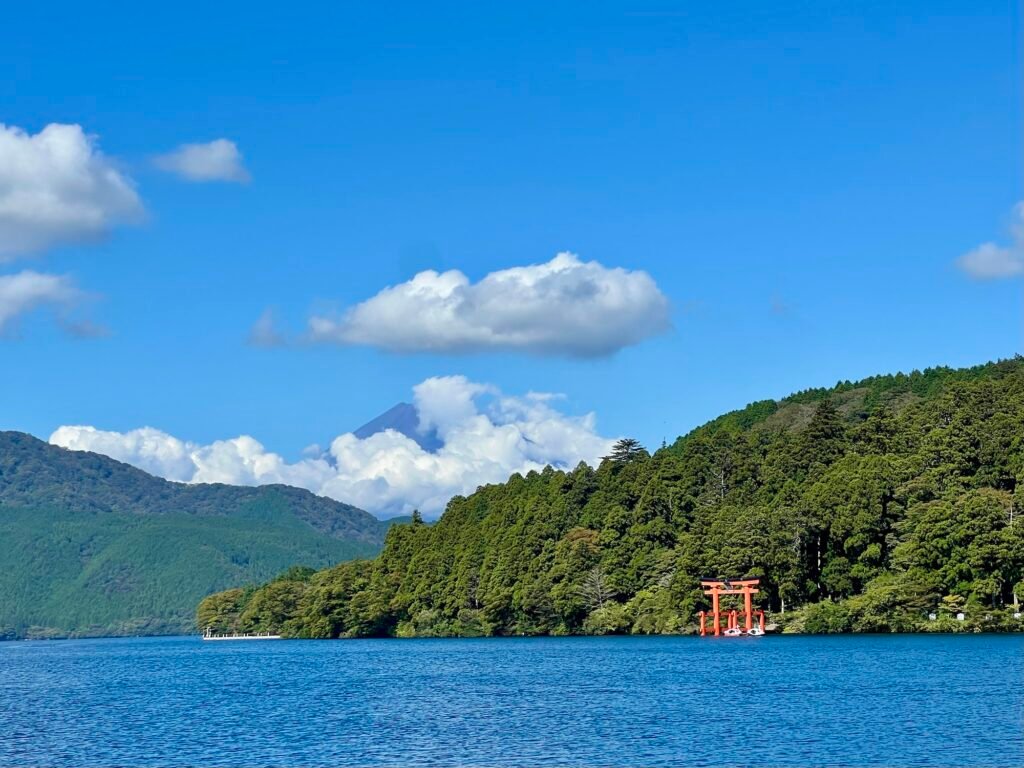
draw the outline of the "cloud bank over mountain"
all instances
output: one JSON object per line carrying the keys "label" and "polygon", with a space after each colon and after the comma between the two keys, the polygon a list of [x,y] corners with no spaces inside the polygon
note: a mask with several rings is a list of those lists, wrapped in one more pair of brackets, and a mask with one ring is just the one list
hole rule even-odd
{"label": "cloud bank over mountain", "polygon": [[509,397],[490,385],[473,382],[462,376],[429,378],[413,388],[413,399],[423,432],[435,432],[442,445],[435,451],[424,450],[414,439],[391,429],[361,439],[350,432],[336,437],[324,453],[290,463],[247,434],[201,446],[149,427],[123,432],[102,431],[90,426],[61,426],[51,435],[50,442],[61,447],[102,453],[168,479],[192,483],[223,483],[253,485],[282,483],[306,488],[316,493],[356,505],[384,517],[419,510],[429,516],[440,515],[451,495],[471,493],[478,485],[505,481],[511,473],[539,470],[546,466],[571,467],[583,460],[594,464],[609,450],[614,440],[598,435],[594,413],[573,417],[554,409],[551,395],[533,393]]}
{"label": "cloud bank over mountain", "polygon": [[667,330],[670,326],[669,302],[647,272],[605,267],[595,261],[583,262],[575,254],[563,252],[548,262],[492,272],[474,284],[461,270],[421,272],[407,282],[385,288],[375,296],[351,308],[339,318],[315,316],[310,319],[309,334],[313,341],[372,346],[399,353],[468,353],[494,351],[509,351],[583,358],[607,356]]}

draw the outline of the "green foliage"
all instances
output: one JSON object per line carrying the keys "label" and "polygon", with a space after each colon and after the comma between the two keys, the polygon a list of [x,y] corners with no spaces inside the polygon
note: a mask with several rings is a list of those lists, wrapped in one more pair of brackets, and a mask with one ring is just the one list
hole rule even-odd
{"label": "green foliage", "polygon": [[[95,454],[62,450],[20,433],[4,432],[0,434],[0,635],[47,637],[79,635],[155,634],[193,631],[195,602],[210,592],[265,581],[296,562],[319,567],[348,558],[371,556],[380,549],[387,526],[365,512],[298,489],[279,486],[244,488],[221,485],[187,486],[158,479],[129,466]],[[239,590],[233,590],[202,619],[220,629],[241,616]],[[313,568],[289,570],[288,581],[310,579]],[[286,614],[262,611],[259,622],[278,623]]]}
{"label": "green foliage", "polygon": [[201,631],[211,630],[214,634],[229,634],[237,626],[247,597],[245,589],[240,588],[233,588],[207,597],[200,604],[197,610],[196,622]]}
{"label": "green foliage", "polygon": [[377,559],[347,563],[279,588],[271,584],[237,598],[204,600],[204,616],[230,615],[240,631],[270,629],[305,637],[654,633],[695,632],[697,611],[708,607],[698,585],[701,576],[761,576],[760,603],[787,632],[895,632],[954,628],[960,631],[1023,629],[1013,615],[1014,593],[1024,600],[1024,524],[1020,522],[1024,472],[1024,361],[1017,359],[964,370],[939,369],[841,383],[829,390],[809,390],[779,402],[763,401],[710,422],[651,455],[633,440],[620,441],[597,469],[582,464],[569,472],[547,468],[452,499],[442,519],[430,527],[417,522],[392,527]]}
{"label": "green foliage", "polygon": [[845,605],[827,600],[822,602],[808,606],[804,611],[802,630],[807,633],[814,634],[831,634],[848,632],[852,627],[851,617],[848,609]]}
{"label": "green foliage", "polygon": [[627,615],[626,608],[621,604],[612,602],[591,612],[584,621],[582,629],[587,634],[599,635],[618,634],[629,632],[631,624]]}

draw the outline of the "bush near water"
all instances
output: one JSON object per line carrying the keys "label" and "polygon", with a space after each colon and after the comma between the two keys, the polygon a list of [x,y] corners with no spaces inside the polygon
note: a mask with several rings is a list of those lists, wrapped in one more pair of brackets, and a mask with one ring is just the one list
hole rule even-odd
{"label": "bush near water", "polygon": [[765,400],[718,418],[650,454],[634,441],[624,439],[596,469],[582,464],[568,473],[548,468],[452,499],[440,520],[431,526],[418,519],[391,528],[378,558],[347,562],[322,571],[297,568],[260,587],[220,592],[201,601],[197,621],[219,632],[270,631],[300,638],[642,633],[694,632],[697,611],[707,606],[698,582],[701,576],[760,576],[760,604],[782,630],[813,632],[995,631],[1024,629],[1014,611],[1015,594],[1024,599],[1024,360],[1018,358],[967,369],[934,368],[804,391],[779,401]]}

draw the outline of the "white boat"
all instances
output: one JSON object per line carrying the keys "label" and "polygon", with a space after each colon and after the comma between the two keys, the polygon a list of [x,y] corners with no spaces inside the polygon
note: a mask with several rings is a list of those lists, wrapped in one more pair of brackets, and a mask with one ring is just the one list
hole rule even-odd
{"label": "white boat", "polygon": [[279,640],[283,638],[279,635],[267,633],[217,635],[212,632],[212,628],[208,627],[202,636],[202,641],[220,641],[243,640]]}

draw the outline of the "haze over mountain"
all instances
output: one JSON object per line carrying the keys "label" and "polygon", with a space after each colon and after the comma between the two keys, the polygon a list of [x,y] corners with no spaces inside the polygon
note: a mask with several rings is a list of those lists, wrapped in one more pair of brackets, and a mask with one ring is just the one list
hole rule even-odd
{"label": "haze over mountain", "polygon": [[284,485],[241,487],[219,484],[184,484],[167,481],[102,455],[56,447],[21,432],[0,432],[0,636],[103,635],[191,631],[194,602],[210,591],[264,580],[293,565],[323,566],[338,560],[371,555],[378,551],[388,524],[353,506]]}

